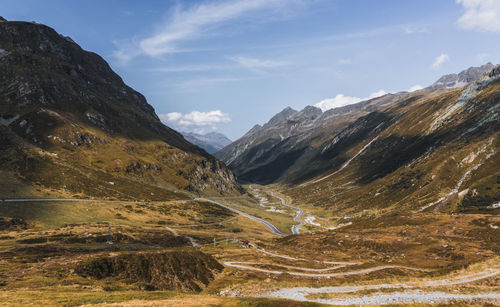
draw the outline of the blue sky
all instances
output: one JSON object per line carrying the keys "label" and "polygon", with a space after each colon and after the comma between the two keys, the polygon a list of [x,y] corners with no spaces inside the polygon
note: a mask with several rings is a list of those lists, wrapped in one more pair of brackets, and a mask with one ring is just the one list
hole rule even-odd
{"label": "blue sky", "polygon": [[288,105],[296,109],[316,104],[324,108],[351,103],[386,92],[396,92],[429,85],[442,75],[489,62],[500,63],[500,0],[377,0],[260,0],[208,1],[112,1],[0,0],[0,14],[8,20],[36,21],[51,26],[60,33],[71,37],[85,49],[95,52],[104,57],[127,84],[144,94],[160,116],[167,124],[179,130],[200,132],[219,131],[236,140],[255,124],[261,124]]}

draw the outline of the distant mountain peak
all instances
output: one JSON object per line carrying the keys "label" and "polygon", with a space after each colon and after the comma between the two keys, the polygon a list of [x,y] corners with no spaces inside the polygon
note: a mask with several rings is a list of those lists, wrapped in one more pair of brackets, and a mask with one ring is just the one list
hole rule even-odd
{"label": "distant mountain peak", "polygon": [[298,112],[293,115],[292,116],[293,119],[306,120],[313,120],[319,117],[323,113],[321,109],[317,107],[313,106],[306,106],[305,108]]}
{"label": "distant mountain peak", "polygon": [[280,112],[273,116],[264,126],[265,127],[270,127],[278,125],[286,120],[298,112],[290,107],[286,107]]}
{"label": "distant mountain peak", "polygon": [[434,83],[425,89],[437,89],[456,88],[464,86],[470,83],[475,81],[484,75],[495,67],[491,62],[490,62],[478,67],[471,67],[458,73],[448,74],[441,77]]}
{"label": "distant mountain peak", "polygon": [[204,134],[199,134],[191,132],[182,132],[183,136],[191,143],[196,145],[211,154],[213,154],[228,145],[232,142],[231,140],[221,133],[217,132],[211,132]]}

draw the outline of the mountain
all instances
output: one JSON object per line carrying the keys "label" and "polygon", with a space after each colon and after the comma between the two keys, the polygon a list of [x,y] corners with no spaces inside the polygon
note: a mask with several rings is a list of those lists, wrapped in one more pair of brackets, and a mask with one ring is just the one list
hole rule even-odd
{"label": "mountain", "polygon": [[289,178],[282,178],[282,182],[294,183],[286,192],[300,202],[323,207],[334,206],[337,214],[358,215],[365,210],[380,212],[415,212],[434,210],[449,212],[468,212],[487,211],[500,201],[500,65],[464,88],[423,91],[411,94],[379,110],[361,117],[344,127],[327,141],[321,143],[304,164],[296,165]]}
{"label": "mountain", "polygon": [[202,148],[209,153],[213,154],[220,150],[231,143],[233,142],[224,135],[220,133],[214,132],[203,134],[205,135],[189,132],[182,132],[185,139],[191,143],[196,145]]}
{"label": "mountain", "polygon": [[333,133],[338,132],[343,127],[360,117],[408,95],[408,92],[398,94],[389,94],[355,104],[333,109],[323,112],[318,107],[308,106],[299,112],[287,107],[262,126],[256,125],[242,137],[215,154],[215,156],[225,162],[237,175],[240,180],[267,184],[285,178],[291,179],[291,172],[295,163],[300,164],[308,158],[319,144],[330,138]]}
{"label": "mountain", "polygon": [[457,74],[451,74],[445,75],[440,78],[434,83],[426,89],[438,89],[455,88],[462,87],[476,80],[495,67],[492,63],[488,63],[478,67],[471,67]]}
{"label": "mountain", "polygon": [[334,203],[337,212],[348,214],[369,208],[386,208],[397,205],[412,210],[443,208],[447,210],[471,210],[475,208],[484,208],[500,201],[500,131],[500,65],[462,88],[428,89],[412,93],[405,92],[387,95],[348,106],[322,112],[309,107],[299,112],[286,112],[286,116],[280,115],[280,120],[255,127],[245,135],[216,154],[232,168],[239,178],[245,181],[265,184],[278,183],[283,185],[287,194],[297,201],[314,206],[327,207]]}
{"label": "mountain", "polygon": [[[288,107],[274,116],[264,126],[256,125],[242,137],[216,153],[216,157],[225,162],[237,175],[240,180],[268,184],[276,181],[293,182],[300,182],[306,174],[312,176],[302,165],[309,165],[310,161],[317,153],[322,143],[330,141],[338,133],[358,119],[371,113],[414,95],[407,92],[386,95],[354,104],[328,110],[322,113],[320,109],[309,105],[299,112]],[[479,67],[472,67],[459,73],[444,76],[423,91],[428,92],[432,90],[453,88],[459,84],[467,84],[476,80],[494,67],[491,62]]]}
{"label": "mountain", "polygon": [[122,80],[99,55],[84,50],[68,37],[64,37],[45,25],[26,22],[4,21],[0,23],[0,85],[0,158],[0,194],[4,196],[20,196],[53,194],[86,197],[106,197],[134,199],[157,199],[186,198],[186,192],[201,193],[232,193],[240,190],[232,172],[222,163],[201,149],[185,140],[182,135],[161,123],[153,108],[148,104],[144,96],[126,85]]}

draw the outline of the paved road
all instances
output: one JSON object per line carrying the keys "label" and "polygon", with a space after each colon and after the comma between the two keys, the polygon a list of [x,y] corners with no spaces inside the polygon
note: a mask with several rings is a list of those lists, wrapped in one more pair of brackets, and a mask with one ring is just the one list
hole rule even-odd
{"label": "paved road", "polygon": [[284,236],[287,236],[287,234],[283,233],[277,229],[274,225],[260,218],[251,215],[246,213],[230,207],[214,201],[204,198],[196,198],[193,200],[198,201],[206,201],[214,204],[227,209],[231,211],[251,219],[261,223],[268,227],[273,233]]}
{"label": "paved road", "polygon": [[306,223],[300,220],[300,219],[302,215],[303,211],[301,208],[288,205],[284,199],[280,197],[275,195],[274,192],[271,192],[271,195],[276,198],[280,200],[282,205],[297,210],[297,213],[295,217],[294,216],[294,221],[298,222],[299,223],[298,225],[294,225],[291,230],[292,230],[292,234],[298,234],[300,233],[299,228],[305,224]]}
{"label": "paved road", "polygon": [[[285,236],[288,234],[283,233],[277,229],[274,225],[260,218],[251,215],[230,207],[214,201],[204,198],[195,198],[192,200],[199,201],[206,201],[217,205],[225,208],[231,211],[261,223],[268,227],[272,232],[279,235]],[[21,199],[0,199],[0,202],[43,202],[56,201],[79,202],[90,202],[94,201],[105,202],[125,202],[123,201],[100,200],[86,199],[56,199],[34,198],[32,199],[25,198]]]}
{"label": "paved road", "polygon": [[106,200],[102,200],[82,199],[51,199],[39,198],[36,198],[32,199],[0,199],[0,202],[42,202],[55,201],[74,202],[87,202],[94,201],[109,202],[113,202],[115,201]]}

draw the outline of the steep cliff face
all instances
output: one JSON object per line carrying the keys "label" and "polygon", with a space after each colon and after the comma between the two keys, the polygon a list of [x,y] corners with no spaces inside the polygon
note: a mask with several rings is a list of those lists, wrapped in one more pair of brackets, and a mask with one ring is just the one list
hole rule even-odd
{"label": "steep cliff face", "polygon": [[186,141],[182,135],[162,124],[153,109],[142,95],[126,85],[100,56],[82,49],[68,37],[63,37],[47,26],[32,23],[4,21],[0,23],[0,127],[2,131],[1,170],[19,183],[17,191],[15,187],[5,193],[20,194],[19,187],[36,186],[40,189],[52,189],[67,193],[79,193],[90,196],[109,196],[133,198],[185,197],[182,193],[173,191],[184,190],[199,193],[231,193],[239,190],[233,174],[223,164],[198,147]]}

